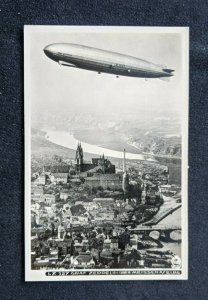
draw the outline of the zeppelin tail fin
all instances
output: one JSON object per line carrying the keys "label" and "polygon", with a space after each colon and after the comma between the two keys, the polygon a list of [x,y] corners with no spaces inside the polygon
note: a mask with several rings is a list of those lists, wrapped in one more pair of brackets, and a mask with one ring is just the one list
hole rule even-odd
{"label": "zeppelin tail fin", "polygon": [[168,73],[170,74],[175,71],[172,69],[164,68],[163,71]]}

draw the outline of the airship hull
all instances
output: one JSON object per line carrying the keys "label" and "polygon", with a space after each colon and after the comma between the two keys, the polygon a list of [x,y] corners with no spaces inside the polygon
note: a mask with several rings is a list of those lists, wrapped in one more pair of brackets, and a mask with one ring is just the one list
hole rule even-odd
{"label": "airship hull", "polygon": [[108,73],[117,75],[122,76],[134,77],[149,78],[153,78],[168,77],[173,76],[171,69],[166,69],[147,61],[141,59],[126,55],[94,48],[80,45],[72,44],[53,44],[44,48],[44,51],[47,56],[61,65],[83,69],[91,71],[95,71],[99,73]]}

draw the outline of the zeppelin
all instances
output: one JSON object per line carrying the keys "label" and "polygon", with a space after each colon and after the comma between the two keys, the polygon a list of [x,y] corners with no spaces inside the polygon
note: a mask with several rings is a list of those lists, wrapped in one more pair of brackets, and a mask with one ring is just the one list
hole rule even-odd
{"label": "zeppelin", "polygon": [[127,55],[109,51],[86,46],[82,45],[67,43],[56,43],[48,45],[44,48],[44,52],[46,56],[64,66],[73,67],[93,71],[100,73],[107,73],[116,75],[117,77],[122,76],[145,78],[165,78],[173,76],[174,70],[155,64],[145,60]]}

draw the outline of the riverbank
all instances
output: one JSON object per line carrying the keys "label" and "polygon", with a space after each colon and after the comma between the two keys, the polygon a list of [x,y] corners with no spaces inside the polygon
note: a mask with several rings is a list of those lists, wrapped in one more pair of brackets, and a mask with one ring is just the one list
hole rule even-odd
{"label": "riverbank", "polygon": [[[126,151],[126,160],[142,160],[152,162],[158,162],[163,165],[166,165],[169,169],[169,182],[172,184],[181,184],[181,159],[172,157],[168,157],[155,155],[141,154],[137,154]],[[49,141],[60,146],[74,150],[76,150],[78,142],[81,142],[73,134],[66,131],[60,131],[44,130],[46,133],[45,137]],[[99,156],[105,154],[106,157],[117,159],[123,159],[123,151],[118,151],[110,149],[96,145],[84,142],[81,139],[83,150],[86,155],[85,157],[89,156],[89,153],[93,155]]]}
{"label": "riverbank", "polygon": [[97,129],[93,131],[88,129],[81,129],[83,130],[78,129],[80,130],[75,130],[74,129],[73,134],[76,139],[89,144],[109,149],[115,151],[121,151],[125,148],[127,152],[134,154],[144,154],[135,147],[127,142],[116,132],[112,130],[108,129]]}
{"label": "riverbank", "polygon": [[[77,145],[80,141],[72,134],[66,131],[60,131],[44,130],[46,133],[45,138],[49,141],[60,146],[71,149],[75,150],[77,149]],[[83,151],[86,153],[92,153],[96,155],[101,155],[104,153],[106,157],[118,158],[122,159],[123,157],[123,151],[119,151],[113,150],[99,146],[86,143],[86,142],[81,141],[82,143]],[[141,160],[156,161],[155,159],[148,156],[149,155],[130,153],[131,152],[126,152],[126,159],[133,160]]]}

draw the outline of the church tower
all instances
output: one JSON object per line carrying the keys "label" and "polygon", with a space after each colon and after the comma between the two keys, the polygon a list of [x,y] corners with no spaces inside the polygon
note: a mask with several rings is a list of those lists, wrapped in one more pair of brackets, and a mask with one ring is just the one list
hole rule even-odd
{"label": "church tower", "polygon": [[78,143],[78,144],[75,157],[76,167],[76,171],[81,172],[82,172],[83,160],[83,150],[81,144],[82,143]]}

